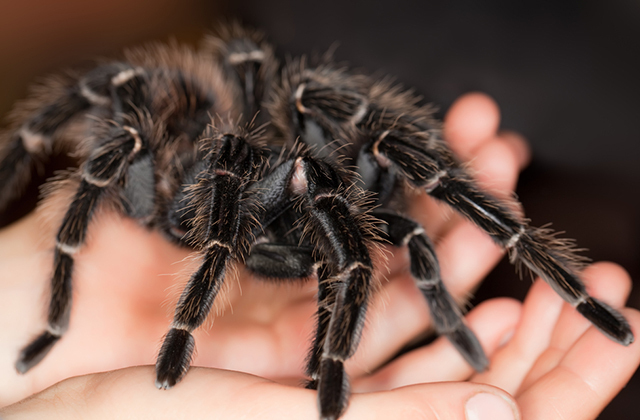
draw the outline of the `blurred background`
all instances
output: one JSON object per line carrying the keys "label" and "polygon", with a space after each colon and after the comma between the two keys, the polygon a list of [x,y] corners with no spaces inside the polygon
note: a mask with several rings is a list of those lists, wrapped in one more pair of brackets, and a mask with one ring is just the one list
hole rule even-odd
{"label": "blurred background", "polygon": [[[479,0],[429,1],[408,0],[304,1],[282,0],[153,0],[94,2],[79,0],[23,0],[19,2],[0,0],[0,114],[6,115],[12,103],[26,95],[28,84],[49,73],[86,63],[93,58],[116,55],[125,47],[151,41],[177,40],[196,44],[204,32],[222,18],[236,18],[266,31],[281,56],[325,51],[337,42],[336,59],[368,71],[394,75],[403,85],[412,86],[429,101],[439,105],[442,115],[456,98],[467,91],[478,90],[494,96],[502,110],[502,127],[523,133],[533,148],[533,164],[522,174],[517,192],[535,226],[553,221],[554,228],[577,240],[590,259],[615,261],[628,269],[634,279],[640,279],[640,196],[640,61],[640,2],[633,0],[541,0],[535,1]],[[509,265],[503,262],[477,292],[474,302],[501,294],[523,298],[530,283],[527,277],[521,281]],[[639,375],[602,414],[601,419],[629,418],[640,391]],[[34,206],[37,189],[32,187],[32,200],[17,204],[13,215],[0,221],[2,226]],[[640,292],[633,291],[630,305],[640,309]]]}

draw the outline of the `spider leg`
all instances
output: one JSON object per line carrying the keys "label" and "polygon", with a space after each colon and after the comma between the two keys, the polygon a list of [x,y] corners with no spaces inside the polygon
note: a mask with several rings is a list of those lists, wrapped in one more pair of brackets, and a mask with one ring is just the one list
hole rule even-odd
{"label": "spider leg", "polygon": [[47,329],[23,349],[15,366],[19,373],[25,373],[39,362],[47,354],[68,328],[72,294],[72,277],[74,266],[74,256],[84,245],[89,224],[96,209],[107,193],[115,189],[136,158],[143,159],[147,153],[145,145],[144,133],[131,126],[115,126],[111,130],[103,146],[96,150],[82,167],[80,173],[81,179],[72,202],[69,206],[57,234],[54,255],[54,268],[51,280],[51,296],[47,319]]}
{"label": "spider leg", "polygon": [[427,301],[435,327],[439,334],[447,336],[460,353],[476,371],[482,371],[486,369],[489,362],[476,336],[467,326],[458,305],[446,289],[441,277],[439,263],[433,245],[424,231],[423,227],[415,221],[391,211],[378,210],[372,214],[387,224],[380,227],[383,232],[383,239],[387,240],[396,247],[408,246],[410,261],[410,271],[419,289]]}
{"label": "spider leg", "polygon": [[[344,369],[344,361],[353,355],[359,342],[371,286],[372,263],[367,245],[370,238],[368,222],[359,212],[353,197],[342,189],[343,180],[330,164],[310,157],[297,158],[294,180],[292,184],[293,189],[304,195],[308,218],[305,228],[309,231],[330,269],[331,279],[321,271],[319,278],[323,284],[319,286],[321,303],[316,341],[310,357],[310,372],[313,380],[317,382],[320,413],[322,419],[336,419],[343,413],[347,405],[349,393],[349,382]],[[323,336],[322,353],[319,359],[319,366],[313,366],[317,357],[315,353],[320,346],[320,340]]]}
{"label": "spider leg", "polygon": [[228,77],[232,79],[242,92],[238,102],[244,104],[243,111],[244,120],[251,121],[256,115],[260,122],[267,122],[267,114],[262,111],[264,102],[269,96],[276,77],[278,65],[274,55],[273,47],[266,42],[264,34],[258,31],[245,28],[237,23],[224,26],[218,30],[217,36],[212,36],[205,39],[204,48],[214,55],[223,66]]}
{"label": "spider leg", "polygon": [[320,363],[323,353],[323,348],[335,300],[335,288],[329,285],[336,280],[330,278],[331,271],[326,264],[317,263],[312,247],[283,244],[259,243],[253,245],[245,263],[247,268],[259,277],[277,281],[284,279],[306,279],[316,274],[318,278],[318,308],[316,316],[317,321],[313,343],[307,359],[306,373],[311,379],[307,381],[306,388],[311,389],[317,389],[320,367]]}
{"label": "spider leg", "polygon": [[268,243],[259,243],[253,245],[249,254],[245,262],[247,268],[259,277],[263,277],[269,279],[303,279],[312,276],[315,272],[314,266],[316,262],[313,256],[313,247],[284,244]]}
{"label": "spider leg", "polygon": [[589,295],[578,275],[581,266],[569,243],[555,237],[549,229],[531,227],[504,203],[479,189],[464,169],[455,164],[447,149],[436,143],[427,148],[423,138],[410,138],[404,133],[386,129],[375,134],[369,148],[381,166],[393,165],[415,187],[424,189],[432,196],[447,203],[489,234],[494,241],[508,251],[512,263],[520,262],[546,281],[561,297],[572,305],[606,335],[615,341],[625,345],[632,343],[634,338],[628,323],[618,312]]}
{"label": "spider leg", "polygon": [[4,210],[12,200],[17,199],[31,178],[31,172],[59,146],[65,146],[64,141],[56,135],[76,116],[94,107],[107,107],[113,103],[113,94],[122,83],[122,74],[132,69],[124,64],[114,63],[96,68],[70,86],[58,86],[62,83],[53,81],[42,89],[57,93],[47,105],[27,114],[27,117],[17,121],[0,150],[0,179],[4,180],[0,188],[0,211]]}
{"label": "spider leg", "polygon": [[331,269],[325,264],[318,264],[313,255],[313,248],[309,247],[280,244],[262,243],[253,245],[250,253],[245,262],[247,268],[260,277],[279,280],[284,279],[304,279],[316,274],[318,278],[318,309],[316,315],[316,324],[314,340],[307,359],[306,373],[311,379],[306,382],[306,389],[317,389],[324,344],[336,297],[335,279],[330,279]]}
{"label": "spider leg", "polygon": [[318,283],[318,308],[316,316],[316,330],[312,346],[307,359],[306,373],[310,379],[306,384],[306,389],[317,389],[321,373],[321,362],[324,352],[324,343],[325,343],[336,300],[336,287],[330,283],[336,280],[330,279],[331,271],[327,265],[322,265],[317,269]]}
{"label": "spider leg", "polygon": [[[252,145],[242,137],[231,134],[223,134],[217,140],[218,147],[209,154],[209,166],[199,175],[198,184],[193,186],[191,199],[196,203],[193,232],[189,232],[193,242],[203,253],[203,261],[200,267],[191,277],[179,300],[171,327],[164,339],[156,364],[156,386],[161,389],[169,389],[182,379],[188,370],[195,346],[195,342],[191,333],[204,322],[222,285],[227,265],[231,259],[244,259],[248,247],[246,243],[250,232],[243,220],[242,214],[252,210],[245,207],[244,195],[247,185],[258,177],[266,161],[262,150]],[[256,208],[253,217],[259,212]]]}

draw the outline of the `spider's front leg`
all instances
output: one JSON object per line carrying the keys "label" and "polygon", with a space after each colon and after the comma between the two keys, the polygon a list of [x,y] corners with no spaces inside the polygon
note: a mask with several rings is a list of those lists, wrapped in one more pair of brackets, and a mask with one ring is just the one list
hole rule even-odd
{"label": "spider's front leg", "polygon": [[209,164],[199,176],[189,197],[195,207],[194,227],[189,234],[191,240],[202,253],[203,260],[199,268],[191,277],[179,300],[171,327],[164,339],[156,365],[156,387],[163,389],[171,388],[185,375],[189,367],[195,344],[191,333],[204,322],[223,283],[227,265],[231,259],[244,259],[248,248],[247,242],[251,232],[246,223],[241,223],[243,214],[250,214],[256,217],[257,208],[246,202],[244,192],[249,184],[258,178],[266,163],[266,156],[263,149],[254,145],[243,137],[232,134],[222,134],[213,139],[213,147],[209,154]]}
{"label": "spider's front leg", "polygon": [[318,247],[326,265],[319,270],[319,296],[318,329],[314,346],[310,355],[308,371],[312,379],[311,386],[317,385],[319,410],[322,419],[336,419],[343,413],[347,405],[349,394],[349,381],[344,369],[344,362],[354,354],[359,342],[370,292],[373,269],[369,249],[372,227],[368,218],[357,205],[358,197],[351,191],[345,189],[345,180],[330,163],[308,157],[297,158],[292,185],[293,190],[304,195],[304,206],[308,216],[305,227]]}

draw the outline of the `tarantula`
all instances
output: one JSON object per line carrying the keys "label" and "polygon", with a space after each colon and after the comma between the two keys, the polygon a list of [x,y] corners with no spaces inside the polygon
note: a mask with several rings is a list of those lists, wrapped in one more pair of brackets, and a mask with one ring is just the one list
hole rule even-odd
{"label": "tarantula", "polygon": [[582,264],[566,241],[556,238],[550,230],[532,227],[508,204],[480,190],[440,137],[439,123],[414,94],[392,83],[350,71],[324,58],[313,64],[302,58],[280,65],[262,34],[231,24],[207,39],[201,49],[161,45],[127,51],[121,60],[103,63],[83,74],[50,81],[29,101],[18,108],[0,149],[0,210],[19,197],[33,170],[56,149],[73,155],[80,161],[79,169],[67,173],[63,182],[74,185],[75,193],[62,221],[56,238],[46,330],[22,349],[15,367],[23,374],[43,359],[68,328],[75,254],[83,247],[93,214],[105,203],[116,203],[122,213],[147,227],[160,230],[168,239],[201,255],[201,262],[179,299],[173,322],[163,342],[156,364],[157,388],[170,389],[187,373],[195,346],[192,332],[204,322],[220,289],[229,263],[238,260],[259,278],[281,279],[318,278],[317,325],[307,364],[308,387],[317,390],[321,418],[336,418],[346,410],[350,387],[342,364],[356,351],[372,286],[372,248],[382,242],[409,249],[411,274],[428,303],[437,332],[446,336],[475,369],[482,372],[489,363],[474,333],[466,326],[459,308],[443,284],[434,247],[421,225],[402,214],[409,190],[420,189],[446,203],[479,226],[509,253],[511,262],[522,264],[549,283],[554,290],[611,339],[628,346],[634,339],[628,324],[619,313],[588,295],[578,275]]}

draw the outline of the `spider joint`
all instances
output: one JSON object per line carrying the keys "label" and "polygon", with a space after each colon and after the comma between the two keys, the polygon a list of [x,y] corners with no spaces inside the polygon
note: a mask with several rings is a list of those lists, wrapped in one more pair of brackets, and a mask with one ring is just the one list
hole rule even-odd
{"label": "spider joint", "polygon": [[38,153],[44,150],[49,144],[49,137],[39,133],[35,133],[25,126],[20,129],[19,134],[22,140],[24,146],[27,151],[32,154]]}
{"label": "spider joint", "polygon": [[210,249],[216,247],[222,248],[226,248],[229,252],[233,252],[233,250],[232,246],[226,243],[213,239],[215,240],[210,240],[206,245],[206,249]]}
{"label": "spider joint", "polygon": [[526,230],[525,226],[521,226],[518,232],[511,236],[507,242],[504,247],[507,250],[509,250],[516,246],[519,241]]}
{"label": "spider joint", "polygon": [[131,157],[137,154],[142,148],[143,144],[142,140],[138,131],[132,127],[128,126],[123,126],[123,129],[129,133],[133,138],[135,142],[134,147],[131,153]]}
{"label": "spider joint", "polygon": [[141,68],[132,68],[130,69],[124,70],[112,77],[111,82],[113,86],[118,87],[123,85],[135,77],[144,73],[144,70]]}
{"label": "spider joint", "polygon": [[79,250],[79,246],[77,245],[72,245],[63,243],[58,241],[56,244],[56,248],[62,253],[69,255],[73,255],[76,254]]}
{"label": "spider joint", "polygon": [[435,190],[440,184],[440,180],[449,174],[446,170],[441,170],[434,176],[428,180],[427,180],[425,185],[424,188],[425,189],[427,193],[429,193]]}
{"label": "spider joint", "polygon": [[309,109],[305,107],[302,103],[302,97],[306,88],[306,85],[307,84],[303,83],[299,85],[298,86],[295,93],[295,101],[296,109],[301,113],[309,113],[310,111]]}
{"label": "spider joint", "polygon": [[80,94],[93,105],[100,106],[107,106],[111,104],[111,99],[105,96],[100,95],[96,93],[89,87],[84,79],[79,82]]}
{"label": "spider joint", "polygon": [[248,52],[239,52],[233,53],[229,55],[228,60],[231,65],[237,65],[247,61],[251,61],[262,62],[265,58],[265,54],[263,51],[255,50]]}
{"label": "spider joint", "polygon": [[104,188],[110,185],[112,181],[112,178],[99,178],[92,175],[92,174],[85,170],[84,172],[83,170],[82,177],[83,181],[100,188]]}
{"label": "spider joint", "polygon": [[417,227],[403,238],[401,242],[401,246],[407,246],[409,242],[413,237],[421,235],[425,233],[425,229],[421,226],[417,226]]}

